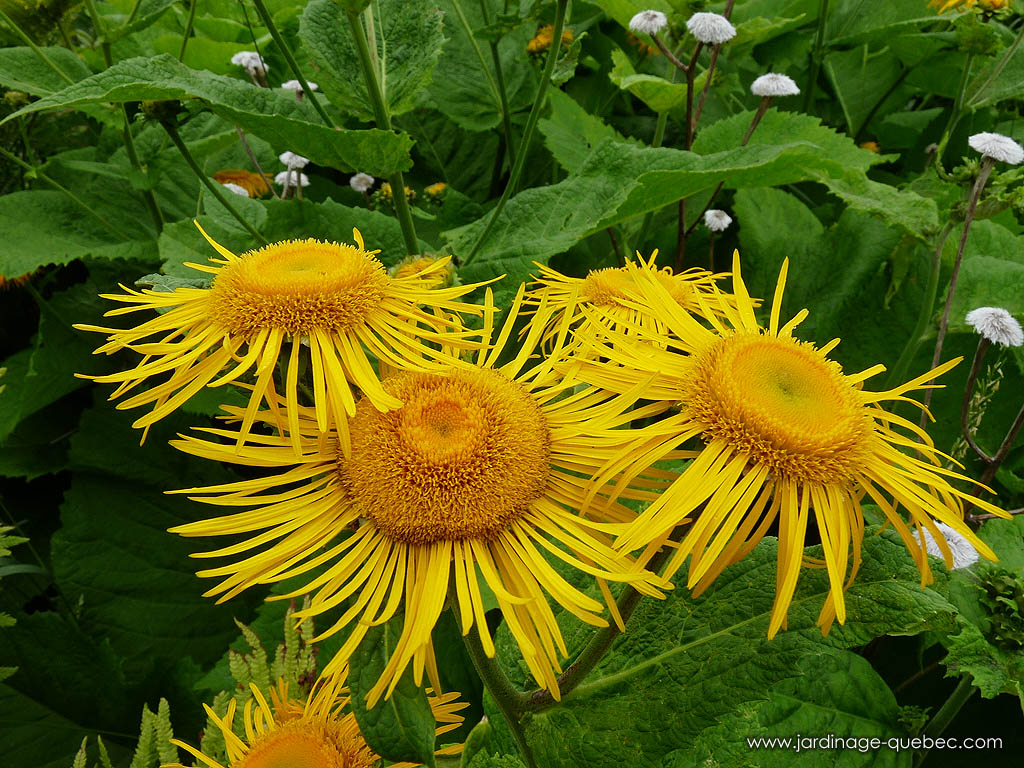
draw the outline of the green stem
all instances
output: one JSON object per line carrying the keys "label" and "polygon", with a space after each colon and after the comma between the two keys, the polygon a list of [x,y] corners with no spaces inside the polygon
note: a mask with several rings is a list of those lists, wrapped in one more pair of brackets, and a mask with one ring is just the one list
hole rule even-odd
{"label": "green stem", "polygon": [[472,262],[491,233],[500,214],[518,183],[524,168],[530,145],[545,99],[546,93],[561,46],[561,39],[569,0],[557,0],[553,30],[553,42],[548,54],[537,93],[526,123],[520,148],[508,182],[482,233],[463,264],[464,267]]}
{"label": "green stem", "polygon": [[[495,70],[498,96],[500,100],[505,137],[506,149],[510,165],[514,165],[516,155],[513,142],[511,115],[507,94],[507,89],[501,64],[498,42],[491,40],[490,45],[491,55]],[[481,12],[485,24],[490,24],[489,19],[486,0],[480,0]]]}
{"label": "green stem", "polygon": [[0,17],[26,44],[39,58],[68,84],[73,84],[73,79],[57,66],[46,54],[2,9],[0,9]]}
{"label": "green stem", "polygon": [[464,637],[464,644],[481,679],[507,722],[520,750],[522,759],[528,768],[537,768],[526,740],[520,718],[526,710],[526,695],[513,686],[495,658],[487,656],[480,639],[478,627],[474,625]]}
{"label": "green stem", "polygon": [[[346,15],[354,38],[369,96],[373,106],[377,127],[383,130],[391,131],[391,121],[378,80],[376,65],[371,55],[365,31],[357,13],[349,11]],[[396,212],[402,230],[407,252],[410,256],[420,252],[414,225],[405,192],[404,178],[400,171],[391,175],[388,179],[392,189]]]}
{"label": "green stem", "polygon": [[269,32],[284,56],[290,68],[303,89],[303,96],[308,99],[325,123],[332,128],[337,127],[318,100],[299,67],[291,49],[286,42],[276,26],[271,15],[262,0],[253,0],[253,3],[264,22]]}
{"label": "green stem", "polygon": [[137,14],[141,4],[141,0],[134,0],[133,6],[127,19],[125,25],[131,24],[134,20]]}
{"label": "green stem", "polygon": [[810,75],[804,98],[803,111],[808,112],[811,106],[818,78],[820,72],[828,12],[829,0],[820,0],[818,23],[814,42],[811,53]]}
{"label": "green stem", "polygon": [[85,0],[87,11],[92,21],[97,39],[101,40],[101,49],[105,64],[109,68],[112,64],[111,44],[105,40],[105,30],[100,17],[97,11],[93,0]]}
{"label": "green stem", "polygon": [[0,155],[6,159],[33,173],[35,177],[57,189],[110,230],[113,233],[123,240],[132,240],[133,238],[110,222],[69,189],[49,177],[37,168],[27,163],[0,145]]}
{"label": "green stem", "polygon": [[968,54],[962,74],[953,108],[942,135],[935,157],[937,167],[941,169],[944,152],[952,134],[961,117],[965,98],[966,90],[974,57],[974,52]]}
{"label": "green stem", "polygon": [[922,304],[913,330],[897,361],[893,367],[887,380],[886,388],[891,389],[904,381],[912,361],[919,347],[928,324],[934,312],[934,307],[937,296],[941,268],[942,252],[946,241],[951,231],[952,225],[947,223],[939,235],[933,254],[924,300]]}
{"label": "green stem", "polygon": [[452,0],[452,6],[473,48],[482,70],[491,90],[496,102],[501,103],[501,97],[497,85],[484,57],[483,53],[475,36],[472,28],[461,6],[460,0]]}
{"label": "green stem", "polygon": [[[184,32],[183,38],[178,57],[179,61],[183,62],[189,40],[193,30],[194,22],[198,0],[191,0],[188,18]],[[136,3],[136,8],[139,6]]]}
{"label": "green stem", "polygon": [[[943,733],[965,704],[969,700],[976,690],[970,675],[964,675],[960,680],[957,686],[926,727],[922,735],[936,739]],[[929,750],[925,749],[918,756],[914,764],[914,768],[919,768],[927,757]]]}
{"label": "green stem", "polygon": [[269,243],[234,207],[225,194],[221,185],[211,180],[202,170],[181,138],[176,126],[171,121],[160,121],[170,139],[198,179],[206,186],[211,193],[228,211],[262,246]]}
{"label": "green stem", "polygon": [[[134,142],[131,130],[131,123],[125,106],[122,102],[121,109],[123,120],[123,136],[127,155],[133,167],[140,173],[144,173]],[[143,198],[152,220],[157,234],[161,234],[164,224],[164,219],[151,189],[142,190]]]}
{"label": "green stem", "polygon": [[1024,39],[1024,26],[1022,26],[1017,36],[1012,44],[1006,50],[1000,60],[984,82],[972,96],[972,101],[977,99],[1000,74],[1013,55],[1014,55]]}

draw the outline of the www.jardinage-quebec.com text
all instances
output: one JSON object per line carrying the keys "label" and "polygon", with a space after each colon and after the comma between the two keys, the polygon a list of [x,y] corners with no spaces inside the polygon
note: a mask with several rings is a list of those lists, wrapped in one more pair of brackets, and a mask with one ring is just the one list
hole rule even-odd
{"label": "www.jardinage-quebec.com text", "polygon": [[842,737],[831,735],[817,737],[797,735],[790,737],[749,737],[745,740],[749,749],[788,750],[797,753],[805,751],[822,750],[851,749],[863,752],[885,749],[897,751],[926,749],[972,750],[977,749],[1002,749],[1004,740],[1000,737],[931,738],[927,736],[879,738],[875,737]]}

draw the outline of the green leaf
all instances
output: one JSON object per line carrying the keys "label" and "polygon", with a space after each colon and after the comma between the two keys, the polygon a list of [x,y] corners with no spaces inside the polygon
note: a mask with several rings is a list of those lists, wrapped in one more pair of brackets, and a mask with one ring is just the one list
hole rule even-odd
{"label": "green leaf", "polygon": [[131,33],[145,28],[153,24],[171,7],[176,4],[178,0],[140,0],[133,19],[129,22],[126,16],[125,23],[120,26],[107,30],[105,37],[110,42],[114,42]]}
{"label": "green leaf", "polygon": [[8,685],[0,685],[0,722],[4,723],[5,750],[4,757],[6,765],[39,768],[67,768],[87,731],[86,727],[75,723],[40,702],[33,696],[21,693]]}
{"label": "green leaf", "polygon": [[975,110],[1007,100],[1020,98],[1024,93],[1024,47],[1018,47],[999,73],[997,69],[1002,59],[1002,54],[994,58],[973,77],[968,85],[965,104],[968,109]]}
{"label": "green leaf", "polygon": [[[893,693],[867,660],[853,652],[825,650],[821,655],[810,655],[800,660],[796,677],[780,682],[770,689],[767,700],[749,702],[700,735],[692,753],[678,754],[678,765],[727,766],[756,766],[760,768],[799,766],[819,768],[826,754],[835,754],[825,761],[836,768],[880,768],[912,765],[912,750],[851,748],[830,750],[800,747],[797,738],[821,738],[827,735],[842,739],[854,739],[854,746],[878,738],[884,743],[890,739],[907,738],[907,733],[898,725],[899,707]],[[793,739],[791,747],[750,747],[752,739]],[[676,765],[666,758],[666,767]]]}
{"label": "green leaf", "polygon": [[627,55],[620,49],[614,49],[612,53],[613,68],[609,76],[612,82],[621,89],[628,91],[645,103],[649,108],[658,113],[670,112],[684,105],[686,96],[686,85],[682,83],[673,83],[662,77],[653,75],[636,73]]}
{"label": "green leaf", "polygon": [[[538,764],[553,768],[629,765],[639,768],[661,768],[663,758],[672,751],[693,749],[703,731],[755,700],[768,698],[776,685],[799,676],[801,660],[824,652],[862,645],[881,634],[909,634],[952,626],[953,607],[935,590],[920,588],[920,574],[900,541],[891,532],[873,536],[870,530],[863,545],[864,562],[858,576],[846,593],[847,621],[823,639],[815,621],[829,589],[827,575],[821,570],[804,570],[788,613],[788,628],[770,641],[765,638],[775,592],[777,543],[768,538],[743,560],[725,570],[706,594],[693,599],[681,583],[664,601],[643,600],[630,622],[629,632],[621,636],[590,677],[559,705],[535,714],[526,721],[527,736]],[[811,547],[808,556],[820,556],[820,549]],[[820,731],[830,731],[823,717]]]}
{"label": "green leaf", "polygon": [[314,162],[347,171],[359,170],[381,177],[410,167],[411,142],[408,136],[376,129],[360,130],[333,129],[320,123],[314,109],[306,102],[298,102],[292,93],[277,89],[265,89],[236,79],[190,69],[168,54],[149,58],[139,57],[118,62],[106,70],[25,107],[5,119],[0,124],[17,116],[55,107],[70,107],[95,103],[198,98],[206,103],[213,112],[283,149],[288,149],[309,158]]}
{"label": "green leaf", "polygon": [[[994,221],[984,220],[972,222],[950,315],[950,331],[956,332],[975,333],[965,320],[967,312],[982,306],[1001,307],[1019,317],[1024,315],[1024,239]],[[962,226],[953,230],[949,239],[958,242]]]}
{"label": "green leaf", "polygon": [[[381,81],[387,107],[392,115],[404,114],[414,107],[420,93],[428,84],[444,43],[442,15],[433,0],[379,0],[374,5],[375,34]],[[332,0],[314,0],[305,7],[300,24],[300,38],[312,54],[318,84],[335,105],[365,121],[373,120],[374,112],[367,90],[358,55],[344,11]]]}
{"label": "green leaf", "polygon": [[897,56],[889,50],[870,52],[867,44],[849,50],[830,53],[825,57],[824,65],[843,110],[850,135],[857,135],[864,126],[865,122],[900,77],[903,69]]}
{"label": "green leaf", "polygon": [[[40,59],[32,49],[27,47],[0,48],[0,85],[10,89],[23,91],[32,95],[45,96],[60,90],[67,85],[67,81]],[[90,77],[91,72],[81,59],[68,49],[61,47],[44,47],[40,48],[52,62],[74,82]]]}
{"label": "green leaf", "polygon": [[560,90],[552,90],[549,98],[551,109],[550,116],[539,121],[538,126],[545,139],[545,144],[563,168],[571,172],[578,170],[584,163],[591,150],[607,138],[619,143],[642,144],[637,140],[624,138],[619,132],[588,112],[572,97]]}
{"label": "green leaf", "polygon": [[372,710],[366,708],[366,695],[379,680],[394,650],[401,631],[402,618],[398,616],[386,623],[369,628],[364,638],[352,655],[348,680],[351,691],[351,705],[364,738],[373,750],[388,760],[414,762],[434,766],[435,723],[424,689],[414,684],[411,664],[406,669],[389,699],[381,699]]}
{"label": "green leaf", "polygon": [[1024,708],[1024,651],[1004,649],[990,643],[977,625],[965,619],[958,619],[959,632],[949,637],[947,643],[948,653],[943,662],[949,675],[959,675],[970,674],[983,697],[992,698],[1002,693],[1008,693],[1020,697]]}
{"label": "green leaf", "polygon": [[820,181],[828,186],[829,190],[853,209],[873,214],[890,224],[898,226],[923,241],[939,227],[938,206],[934,200],[920,195],[908,188],[901,189],[867,178],[862,172],[848,171],[841,176],[818,177]]}
{"label": "green leaf", "polygon": [[905,33],[925,24],[934,24],[937,18],[936,10],[920,0],[889,0],[885,3],[872,5],[870,12],[865,12],[864,0],[841,0],[830,12],[827,35],[830,45],[842,45],[869,40],[884,41],[887,36]]}

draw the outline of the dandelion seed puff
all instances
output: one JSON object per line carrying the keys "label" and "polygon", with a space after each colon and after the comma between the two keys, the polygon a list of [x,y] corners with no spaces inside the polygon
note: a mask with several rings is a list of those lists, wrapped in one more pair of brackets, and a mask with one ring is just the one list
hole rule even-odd
{"label": "dandelion seed puff", "polygon": [[244,68],[249,72],[255,74],[266,74],[269,68],[263,58],[257,52],[251,51],[240,51],[232,56],[231,63]]}
{"label": "dandelion seed puff", "polygon": [[731,224],[733,220],[726,212],[718,209],[710,209],[704,213],[704,223],[706,227],[714,232],[721,232],[726,230]]}
{"label": "dandelion seed puff", "polygon": [[800,90],[794,81],[786,75],[775,73],[770,73],[756,78],[751,87],[752,94],[763,97],[769,97],[790,96],[799,94]]}
{"label": "dandelion seed puff", "polygon": [[977,332],[989,341],[1004,346],[1020,347],[1024,343],[1024,331],[1018,321],[1005,309],[996,307],[980,307],[967,313],[966,320]]}
{"label": "dandelion seed puff", "polygon": [[733,38],[736,33],[735,27],[722,15],[713,13],[701,12],[693,15],[686,23],[688,31],[701,42],[707,44],[722,44]]}
{"label": "dandelion seed puff", "polygon": [[982,132],[969,137],[968,142],[971,147],[983,155],[1011,165],[1017,165],[1024,161],[1024,148],[1010,137],[1001,134],[989,132]]}
{"label": "dandelion seed puff", "polygon": [[221,185],[236,195],[249,197],[249,193],[247,189],[237,184],[229,182],[226,182]]}
{"label": "dandelion seed puff", "polygon": [[309,186],[309,179],[305,173],[297,173],[293,171],[282,171],[277,174],[274,179],[275,184],[285,187],[286,189],[298,186],[305,187]]}
{"label": "dandelion seed puff", "polygon": [[[953,570],[959,570],[969,567],[979,560],[979,555],[974,547],[966,538],[951,527],[939,521],[936,526],[943,536],[953,557]],[[923,535],[924,543],[928,554],[944,559],[944,555],[938,543],[929,531],[924,530]]]}
{"label": "dandelion seed puff", "polygon": [[280,162],[286,166],[290,170],[300,170],[306,167],[309,162],[309,159],[290,151],[286,151],[279,156]]}
{"label": "dandelion seed puff", "polygon": [[[281,84],[280,88],[299,93],[305,93],[302,85],[298,80],[292,79]],[[312,81],[306,81],[311,91],[319,90],[318,84]]]}
{"label": "dandelion seed puff", "polygon": [[633,32],[642,33],[653,35],[657,33],[667,25],[667,18],[664,13],[654,10],[645,10],[633,16],[629,23],[629,27]]}
{"label": "dandelion seed puff", "polygon": [[355,174],[351,177],[349,182],[351,187],[356,191],[362,193],[368,192],[372,187],[374,183],[374,177],[368,174],[361,172]]}

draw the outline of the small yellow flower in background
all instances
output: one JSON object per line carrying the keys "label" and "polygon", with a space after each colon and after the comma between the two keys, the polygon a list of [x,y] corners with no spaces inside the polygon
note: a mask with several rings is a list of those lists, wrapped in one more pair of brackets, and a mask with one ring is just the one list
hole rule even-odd
{"label": "small yellow flower in background", "polygon": [[627,42],[638,49],[644,56],[655,56],[660,55],[660,51],[656,45],[646,43],[641,39],[632,33],[627,33]]}
{"label": "small yellow flower in background", "polygon": [[877,154],[880,153],[880,147],[877,141],[871,140],[858,145],[863,149],[870,151]]}
{"label": "small yellow flower in background", "polygon": [[929,7],[937,7],[940,14],[950,9],[962,7],[968,9],[977,6],[986,11],[995,12],[1011,7],[1013,0],[930,0]]}
{"label": "small yellow flower in background", "polygon": [[[250,683],[253,698],[244,703],[242,737],[235,733],[234,719],[238,709],[238,700],[233,698],[223,719],[208,706],[204,706],[208,716],[222,734],[227,749],[228,761],[225,765],[198,749],[174,738],[171,743],[193,755],[201,768],[378,768],[381,758],[366,744],[353,714],[345,711],[351,701],[342,687],[344,677],[340,675],[320,682],[305,701],[293,699],[284,680],[279,680],[276,688],[270,690],[270,703],[256,684]],[[463,719],[458,713],[467,703],[457,701],[459,693],[449,693],[428,698],[437,725],[436,737],[459,727]],[[458,755],[463,745],[453,745],[436,751],[436,755]],[[393,763],[390,768],[414,768],[414,763]],[[161,768],[187,768],[180,763],[166,763]]]}
{"label": "small yellow flower in background", "polygon": [[[120,410],[152,404],[152,411],[132,424],[145,429],[171,412],[204,387],[236,382],[250,371],[255,375],[238,438],[245,442],[262,401],[268,403],[275,417],[274,425],[295,435],[292,445],[298,447],[298,371],[307,361],[311,369],[316,423],[321,432],[336,426],[347,450],[347,418],[355,413],[355,386],[376,409],[389,410],[402,402],[381,387],[369,354],[399,369],[428,370],[438,353],[427,342],[473,348],[480,333],[463,331],[457,313],[483,314],[482,306],[455,301],[476,285],[437,289],[432,275],[446,268],[443,260],[418,277],[390,278],[373,251],[367,251],[359,231],[353,230],[356,246],[312,240],[282,241],[236,256],[200,230],[223,259],[211,259],[217,266],[188,264],[191,268],[214,276],[210,288],[179,287],[173,292],[125,289],[126,294],[106,294],[102,297],[129,305],[106,313],[108,317],[150,309],[164,312],[129,330],[77,324],[75,328],[109,334],[108,341],[94,352],[109,354],[128,348],[145,356],[136,368],[90,379],[119,385],[109,399],[116,399],[153,378],[163,379],[117,404]],[[274,377],[279,359],[287,355],[284,401],[290,406],[284,416],[279,409]]]}
{"label": "small yellow flower in background", "polygon": [[677,275],[668,267],[659,269],[654,261],[659,251],[655,250],[646,262],[639,254],[633,267],[607,268],[590,271],[584,279],[566,276],[547,266],[538,264],[542,274],[535,282],[536,287],[527,294],[526,304],[537,304],[544,300],[554,311],[547,329],[546,337],[553,335],[567,314],[574,325],[579,322],[580,329],[595,323],[609,328],[627,332],[638,326],[659,333],[665,328],[636,294],[635,287],[636,270],[650,275],[663,285],[681,308],[698,315],[719,310],[706,300],[721,293],[715,290],[716,281],[729,273],[714,274],[702,269],[691,269]]}
{"label": "small yellow flower in background", "polygon": [[[527,51],[531,54],[539,54],[548,50],[551,46],[553,42],[553,25],[547,24],[538,28],[535,36],[529,42],[527,46]],[[564,29],[562,33],[562,46],[570,46],[574,40],[574,33],[572,29]]]}
{"label": "small yellow flower in background", "polygon": [[[792,337],[793,329],[808,315],[805,309],[783,326],[779,319],[787,266],[781,272],[766,329],[758,323],[740,274],[738,251],[733,260],[734,298],[712,298],[719,311],[705,313],[712,330],[687,313],[651,273],[631,265],[637,292],[669,331],[668,348],[638,342],[620,334],[615,343],[593,342],[597,355],[621,367],[593,362],[578,363],[576,375],[592,384],[625,393],[654,376],[643,396],[677,404],[679,412],[649,426],[635,453],[650,461],[694,438],[705,443],[675,482],[615,542],[624,552],[664,544],[675,527],[689,522],[685,537],[671,556],[665,575],[670,578],[689,558],[688,586],[700,594],[726,566],[745,557],[778,520],[778,584],[768,634],[773,637],[784,624],[804,556],[805,533],[812,519],[816,521],[824,552],[831,589],[818,621],[823,631],[845,619],[844,591],[858,571],[864,527],[861,499],[874,502],[901,537],[922,573],[922,585],[932,582],[923,536],[930,535],[939,545],[950,568],[954,561],[936,522],[945,523],[967,539],[984,558],[995,559],[992,551],[963,521],[962,499],[1002,517],[1007,513],[958,489],[948,481],[972,482],[941,467],[941,453],[916,425],[879,407],[885,400],[912,402],[906,394],[924,387],[958,363],[956,359],[890,391],[863,391],[862,382],[884,369],[883,365],[849,376],[827,356],[839,339],[820,348]],[[624,458],[613,463],[595,478],[643,469]]]}
{"label": "small yellow flower in background", "polygon": [[[320,638],[351,626],[351,634],[324,671],[329,675],[346,663],[370,626],[390,620],[404,603],[404,627],[382,677],[368,695],[369,706],[391,692],[410,662],[418,685],[425,670],[438,690],[431,634],[451,592],[464,635],[475,626],[487,656],[496,652],[485,619],[480,579],[489,586],[535,680],[558,698],[559,659],[568,653],[548,598],[587,624],[605,627],[601,604],[566,581],[547,561],[546,553],[595,578],[616,623],[622,624],[606,581],[627,582],[643,594],[659,597],[664,582],[612,548],[608,529],[636,519],[631,508],[604,499],[605,489],[593,489],[590,477],[634,442],[629,421],[663,412],[663,404],[633,408],[644,387],[619,395],[592,388],[577,391],[554,368],[569,328],[564,325],[549,358],[533,358],[547,319],[545,307],[514,360],[496,365],[517,317],[523,292],[521,288],[495,344],[477,352],[474,366],[456,360],[443,375],[403,371],[383,381],[385,391],[405,404],[385,414],[364,398],[351,421],[351,454],[343,457],[336,436],[319,434],[310,408],[299,409],[300,459],[291,454],[283,438],[267,437],[236,450],[232,430],[207,430],[228,443],[190,437],[171,443],[180,450],[207,459],[279,470],[277,474],[212,487],[181,490],[192,499],[216,505],[254,505],[255,509],[172,528],[184,536],[251,534],[251,538],[196,557],[240,556],[237,561],[197,573],[223,580],[205,594],[227,599],[256,584],[277,582],[327,563],[324,573],[280,599],[311,594],[311,605],[295,617],[316,616],[340,606],[351,595],[357,599]],[[673,476],[652,470],[615,491],[628,498],[652,501]],[[591,497],[600,500],[600,514],[586,508]],[[493,332],[490,312],[485,317],[484,339]]]}
{"label": "small yellow flower in background", "polygon": [[425,195],[433,200],[438,200],[443,197],[448,185],[444,182],[437,182],[430,185],[424,189]]}
{"label": "small yellow flower in background", "polygon": [[263,197],[271,192],[265,179],[260,174],[240,169],[225,169],[215,173],[213,177],[216,181],[222,184],[234,184],[246,190],[250,198]]}

